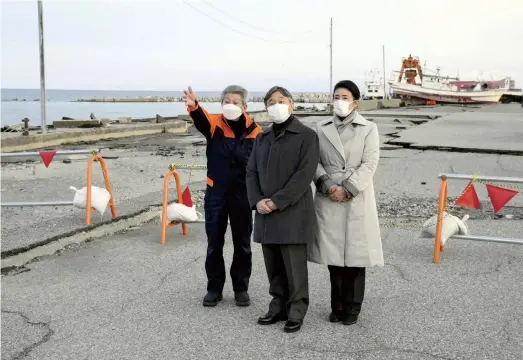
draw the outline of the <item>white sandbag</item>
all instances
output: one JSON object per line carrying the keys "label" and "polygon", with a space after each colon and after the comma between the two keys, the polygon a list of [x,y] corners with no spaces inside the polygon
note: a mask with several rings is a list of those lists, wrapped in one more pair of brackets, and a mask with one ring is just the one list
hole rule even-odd
{"label": "white sandbag", "polygon": [[[167,206],[167,218],[168,222],[185,223],[189,223],[197,221],[203,217],[203,215],[197,211],[196,212],[195,205],[189,207],[183,204],[179,203],[173,203]],[[160,219],[162,219],[162,211],[160,211]]]}
{"label": "white sandbag", "polygon": [[[96,210],[103,216],[111,197],[110,193],[104,188],[97,187],[95,186],[91,186],[91,206]],[[73,203],[74,206],[80,208],[85,209],[87,200],[87,187],[83,187],[83,188],[79,190],[72,186],[69,187],[76,192],[74,196]]]}
{"label": "white sandbag", "polygon": [[[442,226],[441,244],[444,245],[448,239],[454,235],[468,235],[469,231],[466,222],[470,216],[467,214],[461,219],[444,211],[443,215]],[[434,215],[425,222],[422,227],[421,238],[434,238],[436,235],[437,215]]]}

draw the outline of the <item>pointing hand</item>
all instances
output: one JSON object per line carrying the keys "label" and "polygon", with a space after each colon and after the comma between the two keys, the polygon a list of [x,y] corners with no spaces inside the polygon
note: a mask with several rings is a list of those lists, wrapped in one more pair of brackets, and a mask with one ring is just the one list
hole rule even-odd
{"label": "pointing hand", "polygon": [[186,106],[191,107],[197,106],[196,105],[196,103],[197,99],[195,94],[190,86],[189,86],[187,90],[184,90],[184,94],[183,98]]}

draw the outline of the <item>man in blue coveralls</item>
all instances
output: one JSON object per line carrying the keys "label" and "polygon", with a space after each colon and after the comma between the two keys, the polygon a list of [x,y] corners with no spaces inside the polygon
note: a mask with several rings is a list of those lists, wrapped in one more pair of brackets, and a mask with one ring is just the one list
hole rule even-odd
{"label": "man in blue coveralls", "polygon": [[261,127],[246,114],[248,91],[240,86],[230,85],[221,94],[222,114],[209,114],[199,103],[191,87],[184,91],[184,100],[188,111],[197,130],[207,138],[206,154],[207,158],[207,184],[204,202],[206,232],[208,240],[207,255],[205,265],[208,280],[207,293],[203,300],[203,306],[216,306],[222,299],[222,293],[226,277],[223,249],[228,220],[230,220],[234,252],[230,273],[237,306],[250,306],[248,288],[252,267],[252,255],[250,246],[252,230],[252,211],[247,197],[246,182],[246,168],[256,136],[261,132]]}

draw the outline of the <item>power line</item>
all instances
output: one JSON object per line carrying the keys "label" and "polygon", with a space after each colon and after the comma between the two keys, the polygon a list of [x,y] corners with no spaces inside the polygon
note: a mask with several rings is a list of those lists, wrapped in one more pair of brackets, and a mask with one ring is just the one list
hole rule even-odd
{"label": "power line", "polygon": [[266,42],[273,43],[302,43],[304,42],[294,41],[277,41],[271,40],[261,37],[250,35],[246,33],[232,27],[221,21],[214,18],[196,7],[191,4],[185,0],[182,0],[183,3],[190,7],[194,10],[205,16],[211,20],[229,29],[230,30],[239,34],[246,37],[255,39]]}
{"label": "power line", "polygon": [[[234,16],[218,8],[212,4],[205,0],[200,1],[202,2],[210,7],[234,20],[235,20],[256,30],[267,32],[279,35],[283,35],[285,34],[272,30],[259,27],[241,19]],[[300,35],[305,35],[310,33],[314,31],[315,30],[308,30],[310,31],[300,33]]]}

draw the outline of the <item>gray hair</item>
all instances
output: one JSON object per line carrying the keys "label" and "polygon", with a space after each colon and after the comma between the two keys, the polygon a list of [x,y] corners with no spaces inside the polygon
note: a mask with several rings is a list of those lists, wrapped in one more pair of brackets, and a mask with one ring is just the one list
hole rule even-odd
{"label": "gray hair", "polygon": [[244,87],[237,85],[230,85],[225,88],[222,92],[221,97],[221,101],[223,104],[224,99],[227,94],[237,94],[241,96],[244,106],[247,102],[248,98],[248,92]]}
{"label": "gray hair", "polygon": [[264,98],[264,104],[267,105],[267,103],[271,97],[274,93],[279,92],[285,97],[290,99],[291,102],[293,102],[293,98],[291,92],[286,89],[280,86],[273,86],[266,94]]}

